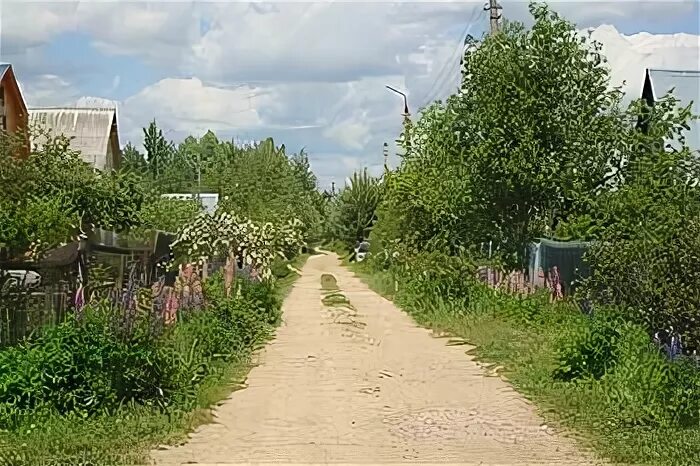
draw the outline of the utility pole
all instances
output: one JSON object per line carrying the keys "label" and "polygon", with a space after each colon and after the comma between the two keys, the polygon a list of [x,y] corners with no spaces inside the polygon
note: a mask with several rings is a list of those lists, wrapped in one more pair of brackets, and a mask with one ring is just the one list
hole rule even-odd
{"label": "utility pole", "polygon": [[199,151],[197,153],[197,169],[198,189],[198,195],[201,202],[201,159]]}
{"label": "utility pole", "polygon": [[499,10],[502,10],[502,5],[498,4],[497,0],[489,0],[489,5],[484,7],[484,11],[490,11],[490,31],[492,35],[498,32],[499,28],[499,21],[503,15],[499,13]]}
{"label": "utility pole", "polygon": [[384,142],[383,147],[384,167],[385,172],[389,171],[388,170],[388,146],[387,142]]}
{"label": "utility pole", "polygon": [[332,185],[332,190],[331,192],[334,197],[335,193],[335,183],[333,180]]}

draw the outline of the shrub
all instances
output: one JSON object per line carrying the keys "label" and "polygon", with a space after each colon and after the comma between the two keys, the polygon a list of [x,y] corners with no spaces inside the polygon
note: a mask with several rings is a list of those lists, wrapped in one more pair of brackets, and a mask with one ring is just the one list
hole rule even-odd
{"label": "shrub", "polygon": [[597,314],[588,322],[584,321],[585,317],[581,316],[576,325],[569,327],[562,337],[560,344],[556,351],[556,356],[558,364],[554,372],[555,378],[569,381],[588,378],[599,379],[607,373],[617,362],[620,342],[624,337],[629,328],[621,319],[619,315],[611,312],[602,312]]}
{"label": "shrub", "polygon": [[86,308],[80,320],[72,318],[56,326],[47,328],[34,338],[0,352],[0,427],[18,426],[27,416],[36,416],[43,411],[87,417],[101,413],[115,413],[125,402],[165,409],[191,409],[196,401],[198,388],[205,378],[219,369],[218,361],[224,361],[259,344],[270,333],[271,325],[278,321],[280,306],[271,285],[239,280],[239,295],[231,300],[224,297],[222,278],[217,274],[206,285],[208,304],[203,310],[182,315],[178,323],[162,332],[153,328],[150,317],[138,316],[129,319],[131,326],[116,325],[124,320],[108,305],[99,305]]}
{"label": "shrub", "polygon": [[74,412],[84,416],[116,408],[122,401],[133,400],[139,403],[163,397],[162,382],[168,379],[168,365],[157,349],[157,342],[142,325],[126,340],[113,327],[106,307],[95,307],[87,310],[82,321],[71,319],[57,326],[48,328],[37,338],[0,352],[0,399],[2,403],[0,414],[0,423],[8,425],[25,413],[46,408],[62,413]]}
{"label": "shrub", "polygon": [[645,329],[624,319],[622,315],[612,310],[606,310],[589,319],[583,316],[563,335],[556,350],[557,364],[553,374],[555,379],[598,387],[605,396],[605,414],[608,423],[618,427],[641,426],[665,427],[698,426],[700,421],[700,374],[696,365],[684,360],[679,362],[669,361],[651,341]]}

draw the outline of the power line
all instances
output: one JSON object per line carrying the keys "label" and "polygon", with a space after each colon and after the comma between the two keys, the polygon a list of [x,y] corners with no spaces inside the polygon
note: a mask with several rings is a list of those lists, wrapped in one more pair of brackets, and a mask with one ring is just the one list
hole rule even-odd
{"label": "power line", "polygon": [[[449,56],[430,90],[422,100],[423,106],[427,105],[434,100],[436,96],[440,94],[446,84],[448,83],[451,76],[455,72],[454,68],[456,63],[457,71],[461,67],[455,58],[463,53],[464,47],[464,41],[474,24],[481,20],[485,15],[485,10],[480,10],[474,7],[472,15],[462,33],[460,34],[457,48],[455,52]],[[445,72],[447,69],[449,72]]]}

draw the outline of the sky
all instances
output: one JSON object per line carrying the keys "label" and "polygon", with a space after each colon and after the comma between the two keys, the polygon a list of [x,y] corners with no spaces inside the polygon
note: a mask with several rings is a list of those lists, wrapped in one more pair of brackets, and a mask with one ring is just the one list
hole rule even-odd
{"label": "sky", "polygon": [[[121,145],[129,141],[140,147],[143,127],[154,117],[168,138],[178,142],[189,135],[201,136],[210,128],[222,139],[246,142],[270,137],[293,152],[304,148],[321,186],[339,185],[355,170],[367,166],[374,174],[381,172],[383,143],[389,142],[393,166],[396,162],[394,141],[401,130],[403,99],[384,88],[387,84],[406,92],[413,117],[427,104],[456,92],[459,80],[459,62],[465,33],[481,38],[489,24],[483,1],[325,2],[311,3],[292,1],[274,3],[229,1],[207,2],[30,1],[0,0],[0,62],[12,62],[28,106],[66,106],[103,99],[117,102]],[[552,2],[550,6],[583,30],[592,28],[594,37],[603,43],[610,62],[613,85],[626,81],[627,96],[640,96],[645,67],[700,70],[700,0]],[[506,19],[530,23],[527,2],[500,0]]]}

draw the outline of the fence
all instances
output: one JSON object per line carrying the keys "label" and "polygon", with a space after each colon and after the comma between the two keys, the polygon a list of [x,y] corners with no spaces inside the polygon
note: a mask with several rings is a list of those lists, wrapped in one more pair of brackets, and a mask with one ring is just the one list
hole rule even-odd
{"label": "fence", "polygon": [[75,264],[78,253],[78,245],[68,245],[52,251],[39,263],[16,262],[0,262],[0,347],[14,344],[37,329],[49,324],[54,324],[63,320],[71,307],[72,290],[76,288]]}
{"label": "fence", "polygon": [[[583,259],[585,252],[589,248],[589,243],[579,242],[562,242],[545,239],[540,239],[530,244],[526,252],[528,267],[523,270],[516,270],[509,273],[495,266],[482,266],[478,268],[477,274],[479,279],[491,287],[518,294],[529,294],[543,288],[548,289],[554,301],[574,294],[577,282],[589,275],[590,269]],[[492,251],[490,244],[488,248],[490,258]],[[485,250],[484,244],[481,251]]]}
{"label": "fence", "polygon": [[[527,270],[518,270],[507,273],[497,267],[489,266],[482,266],[477,269],[478,279],[489,286],[513,294],[527,295],[539,289],[548,289],[552,301],[560,300],[574,295],[578,282],[590,275],[590,268],[583,256],[591,244],[584,242],[562,242],[545,239],[541,239],[530,244],[527,251],[528,265]],[[700,358],[695,351],[689,354],[677,332],[670,329],[653,332],[653,342],[672,360],[682,356],[689,357],[700,365]],[[593,308],[590,302],[584,300],[576,304],[585,315],[593,315]],[[482,252],[486,248],[482,244]],[[489,258],[491,252],[489,246]]]}
{"label": "fence", "polygon": [[162,252],[164,242],[167,252],[173,236],[155,232],[153,238],[145,243],[120,238],[114,233],[98,230],[80,240],[52,250],[38,261],[15,260],[0,263],[0,346],[13,345],[46,325],[60,323],[73,312],[82,308],[87,302],[104,301],[112,302],[128,288],[149,286],[158,276],[156,264],[159,259],[156,252]]}
{"label": "fence", "polygon": [[[224,268],[224,258],[215,258],[199,266],[187,263],[176,270],[165,269],[165,263],[172,257],[170,245],[176,239],[171,234],[156,232],[144,242],[119,237],[115,233],[98,230],[80,241],[52,250],[39,262],[20,261],[0,263],[0,347],[15,344],[46,325],[59,323],[74,312],[79,316],[86,305],[98,302],[109,307],[114,315],[115,321],[127,326],[139,314],[147,314],[155,325],[168,325],[177,321],[179,315],[202,308],[204,304],[202,280]],[[251,277],[251,268],[237,266],[237,276]]]}

